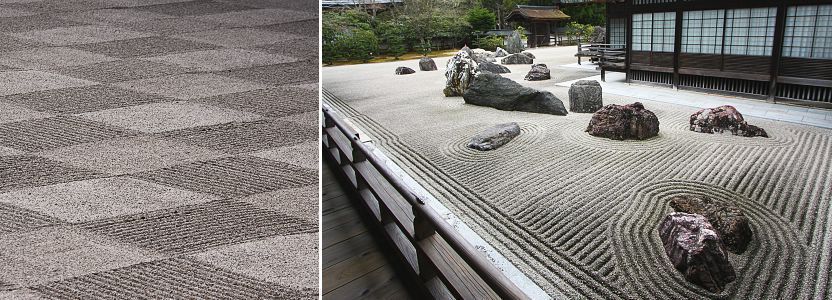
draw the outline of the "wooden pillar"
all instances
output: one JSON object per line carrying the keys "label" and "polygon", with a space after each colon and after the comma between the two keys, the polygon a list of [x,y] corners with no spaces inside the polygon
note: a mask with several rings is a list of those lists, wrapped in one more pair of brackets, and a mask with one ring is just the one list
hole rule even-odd
{"label": "wooden pillar", "polygon": [[785,22],[787,10],[787,4],[780,3],[777,7],[777,12],[775,26],[773,45],[772,51],[770,71],[769,92],[768,100],[774,102],[775,100],[775,96],[777,88],[777,82],[779,71],[780,60],[782,55],[782,51],[785,28]]}
{"label": "wooden pillar", "polygon": [[682,28],[683,10],[677,3],[676,7],[675,28],[674,44],[673,67],[673,76],[672,80],[674,89],[678,89],[679,79],[679,59],[681,51],[682,32]]}
{"label": "wooden pillar", "polygon": [[625,49],[626,53],[625,62],[625,82],[630,84],[631,80],[631,68],[630,70],[632,51],[632,9],[631,11],[632,0],[626,0],[624,6],[625,6],[626,26],[626,45]]}

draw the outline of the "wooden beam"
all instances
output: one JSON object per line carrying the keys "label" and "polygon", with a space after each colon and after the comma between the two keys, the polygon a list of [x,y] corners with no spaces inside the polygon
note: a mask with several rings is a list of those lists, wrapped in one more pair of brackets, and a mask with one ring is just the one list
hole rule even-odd
{"label": "wooden beam", "polygon": [[769,91],[769,101],[776,102],[775,97],[777,86],[777,77],[779,73],[780,61],[782,54],[782,49],[785,30],[785,23],[787,7],[785,4],[780,4],[777,8],[777,12],[773,44],[771,60]]}

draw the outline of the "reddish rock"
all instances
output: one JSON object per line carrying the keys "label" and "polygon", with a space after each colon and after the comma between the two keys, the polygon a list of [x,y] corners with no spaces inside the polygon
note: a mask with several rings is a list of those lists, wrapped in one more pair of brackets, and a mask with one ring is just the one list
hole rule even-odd
{"label": "reddish rock", "polygon": [[670,201],[670,205],[675,211],[680,212],[703,215],[714,226],[728,251],[739,254],[745,251],[752,238],[752,231],[750,227],[749,222],[740,209],[735,206],[729,204],[714,201],[710,198],[690,195],[673,197]]}
{"label": "reddish rock", "polygon": [[617,140],[634,139],[643,140],[657,135],[659,131],[659,122],[655,114],[648,110],[639,102],[626,105],[619,105],[611,104],[603,107],[594,113],[586,132],[594,136],[604,137]]}
{"label": "reddish rock", "polygon": [[714,108],[708,108],[702,109],[691,115],[690,120],[690,130],[705,133],[722,133],[726,131],[738,136],[753,137],[757,136],[764,137],[769,137],[764,129],[752,125],[748,125],[741,113],[736,110],[733,106],[728,105],[724,105]]}
{"label": "reddish rock", "polygon": [[659,233],[667,255],[675,268],[682,273],[687,280],[709,291],[718,293],[722,291],[727,283],[734,281],[736,277],[735,271],[728,259],[728,255],[717,232],[704,216],[700,215],[675,212],[666,216],[659,226]]}

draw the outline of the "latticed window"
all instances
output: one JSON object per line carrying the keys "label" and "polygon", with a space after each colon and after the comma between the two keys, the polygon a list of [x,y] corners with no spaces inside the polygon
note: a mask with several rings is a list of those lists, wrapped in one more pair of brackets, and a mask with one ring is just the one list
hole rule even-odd
{"label": "latticed window", "polygon": [[675,12],[667,12],[663,13],[634,14],[632,22],[633,32],[632,36],[633,40],[632,50],[637,51],[670,52],[674,52],[675,28]]}
{"label": "latticed window", "polygon": [[814,5],[812,6],[793,6],[788,8],[787,12],[783,45],[783,56],[794,57],[832,59],[832,5]]}
{"label": "latticed window", "polygon": [[610,30],[610,44],[626,44],[626,18],[609,18]]}
{"label": "latticed window", "polygon": [[725,54],[740,55],[771,56],[772,51],[777,10],[774,6],[767,8],[733,9],[725,11],[726,22],[725,29]]}
{"label": "latticed window", "polygon": [[682,52],[689,53],[718,54],[722,54],[723,26],[724,22],[725,10],[708,10],[706,11],[686,11],[683,16],[682,45]]}

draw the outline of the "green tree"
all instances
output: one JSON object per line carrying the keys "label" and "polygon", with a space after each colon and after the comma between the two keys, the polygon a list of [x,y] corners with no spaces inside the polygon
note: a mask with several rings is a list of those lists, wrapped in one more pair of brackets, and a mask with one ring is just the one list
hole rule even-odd
{"label": "green tree", "polygon": [[606,21],[605,16],[605,5],[602,3],[589,3],[585,4],[568,6],[561,8],[563,12],[571,17],[571,21],[583,24],[588,24],[596,26],[604,26]]}
{"label": "green tree", "polygon": [[378,40],[373,31],[372,22],[372,18],[365,12],[358,10],[350,10],[343,12],[328,12],[323,15],[322,26],[322,34],[323,62],[328,63],[342,59],[358,59],[366,62],[374,56],[378,51]]}
{"label": "green tree", "polygon": [[482,32],[494,29],[496,25],[496,15],[489,10],[485,8],[480,7],[476,7],[468,11],[467,20],[473,30],[477,31]]}
{"label": "green tree", "polygon": [[387,45],[387,49],[386,53],[393,56],[397,59],[407,51],[405,40],[406,29],[404,25],[394,20],[385,21],[379,22],[376,28],[377,35],[383,44]]}

